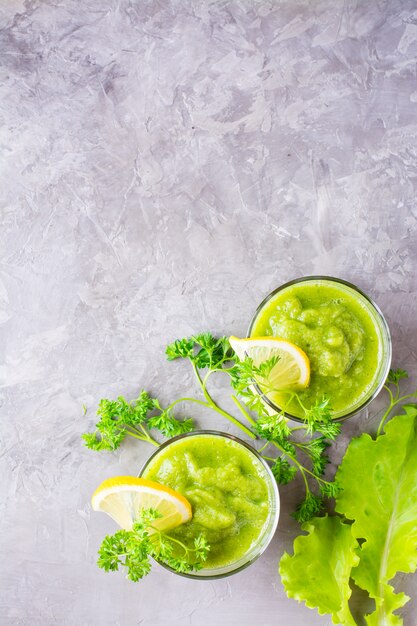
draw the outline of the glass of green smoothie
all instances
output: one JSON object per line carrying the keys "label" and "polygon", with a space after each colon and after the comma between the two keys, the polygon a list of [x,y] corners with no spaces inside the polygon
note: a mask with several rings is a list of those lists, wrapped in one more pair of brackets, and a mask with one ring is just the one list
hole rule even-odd
{"label": "glass of green smoothie", "polygon": [[[170,487],[185,496],[192,505],[193,516],[190,521],[170,531],[170,535],[185,544],[192,545],[195,538],[202,534],[210,545],[210,550],[203,569],[192,573],[179,574],[190,578],[213,579],[227,576],[239,571],[253,563],[264,551],[275,533],[279,516],[279,494],[275,479],[269,467],[256,450],[243,441],[229,434],[217,431],[201,430],[174,437],[163,444],[146,462],[139,476]],[[162,566],[172,569],[162,562]]]}
{"label": "glass of green smoothie", "polygon": [[[311,377],[309,385],[304,389],[298,390],[298,395],[303,405],[309,408],[325,396],[329,398],[334,420],[344,420],[365,407],[381,390],[390,369],[392,352],[389,328],[378,306],[356,286],[338,278],[322,276],[310,276],[288,282],[272,292],[260,303],[250,324],[248,332],[248,337],[278,337],[291,342],[303,350],[310,360]],[[267,397],[257,388],[265,403],[275,411],[283,409],[287,417],[301,422],[302,410],[297,399],[288,400],[288,393],[275,391]]]}

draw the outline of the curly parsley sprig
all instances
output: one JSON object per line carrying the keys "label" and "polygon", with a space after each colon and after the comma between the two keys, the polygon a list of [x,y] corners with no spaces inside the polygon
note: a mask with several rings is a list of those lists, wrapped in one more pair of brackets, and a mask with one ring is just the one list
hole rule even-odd
{"label": "curly parsley sprig", "polygon": [[149,429],[158,429],[165,437],[170,437],[188,432],[193,429],[193,423],[191,419],[180,421],[173,416],[171,406],[164,410],[157,399],[150,396],[148,392],[142,391],[137,399],[128,403],[125,398],[120,397],[116,400],[101,399],[97,412],[100,419],[96,425],[96,430],[82,435],[85,445],[89,448],[95,450],[114,450],[119,447],[127,435],[156,446],[160,444],[149,434]]}
{"label": "curly parsley sprig", "polygon": [[[206,402],[199,401],[192,398],[187,398],[181,399],[198,403],[217,412],[227,419],[244,432],[250,438],[255,439],[256,435],[247,427],[230,413],[219,406],[219,405],[213,398],[207,387],[210,376],[217,372],[224,372],[229,370],[224,366],[236,356],[231,348],[227,337],[215,338],[211,333],[207,332],[187,338],[176,340],[167,346],[166,351],[167,358],[171,361],[180,358],[185,358],[189,360],[191,364],[198,383]],[[253,425],[254,422],[249,418],[249,422]],[[248,415],[244,414],[245,419],[248,419]]]}
{"label": "curly parsley sprig", "polygon": [[162,516],[157,510],[151,508],[142,510],[133,525],[131,530],[120,530],[111,535],[105,537],[99,549],[98,566],[106,571],[117,571],[120,566],[126,568],[128,579],[137,582],[151,571],[151,557],[157,561],[164,563],[180,574],[200,570],[207,559],[210,547],[205,538],[202,534],[195,538],[192,547],[187,546],[182,542],[153,526],[153,522]]}

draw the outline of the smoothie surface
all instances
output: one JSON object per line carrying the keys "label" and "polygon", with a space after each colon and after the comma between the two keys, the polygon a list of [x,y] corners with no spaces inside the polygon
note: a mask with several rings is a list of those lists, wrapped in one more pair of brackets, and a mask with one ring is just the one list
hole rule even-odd
{"label": "smoothie surface", "polygon": [[263,535],[269,518],[271,506],[268,483],[269,477],[260,461],[247,449],[237,442],[217,435],[205,434],[187,437],[174,442],[159,453],[145,469],[142,476],[168,486],[183,494],[191,503],[193,510],[193,519],[168,533],[190,546],[199,534],[203,534],[210,545],[210,551],[204,569],[212,569],[226,566],[239,560],[254,547]]}
{"label": "smoothie surface", "polygon": [[[368,395],[375,384],[382,349],[378,324],[371,307],[361,295],[346,287],[323,280],[294,284],[280,291],[268,301],[258,314],[251,329],[251,337],[273,336],[285,339],[302,348],[310,359],[311,377],[309,387],[298,392],[301,401],[308,409],[325,395],[329,397],[335,417],[346,413]],[[288,403],[288,394],[268,393],[269,400],[294,416],[302,417],[302,410],[296,399]]]}

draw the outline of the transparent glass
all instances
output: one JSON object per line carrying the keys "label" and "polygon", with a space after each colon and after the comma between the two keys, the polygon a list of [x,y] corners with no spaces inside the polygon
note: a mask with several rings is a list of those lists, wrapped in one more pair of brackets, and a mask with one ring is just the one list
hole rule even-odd
{"label": "transparent glass", "polygon": [[199,430],[174,437],[162,444],[147,460],[141,469],[139,476],[143,476],[146,469],[153,460],[164,450],[179,440],[187,438],[198,437],[202,435],[209,435],[232,440],[240,445],[250,452],[255,458],[259,465],[261,475],[264,479],[268,487],[268,493],[270,504],[269,516],[262,532],[255,545],[245,554],[238,560],[225,566],[213,569],[203,569],[196,572],[188,573],[179,573],[174,570],[162,562],[159,562],[163,567],[177,574],[188,578],[204,580],[211,580],[224,577],[229,576],[242,570],[250,565],[264,552],[271,540],[276,530],[278,522],[280,509],[280,504],[279,493],[276,481],[267,463],[253,447],[235,436],[220,431],[204,430]]}
{"label": "transparent glass", "polygon": [[[354,285],[341,279],[327,276],[308,276],[285,283],[266,296],[257,309],[252,319],[247,333],[248,337],[252,337],[252,330],[258,317],[264,308],[276,295],[297,284],[308,282],[318,285],[323,284],[335,285],[342,291],[346,291],[355,297],[369,313],[374,323],[378,336],[381,349],[381,357],[376,375],[372,386],[359,402],[351,406],[345,411],[337,413],[334,418],[335,421],[343,421],[356,414],[364,408],[375,398],[382,388],[385,382],[391,366],[392,350],[391,336],[388,325],[380,309],[371,298]],[[275,411],[282,410],[272,402],[269,398],[263,397],[263,402]],[[285,417],[298,422],[304,422],[301,418],[286,412]],[[254,385],[259,394],[263,395],[259,387]]]}

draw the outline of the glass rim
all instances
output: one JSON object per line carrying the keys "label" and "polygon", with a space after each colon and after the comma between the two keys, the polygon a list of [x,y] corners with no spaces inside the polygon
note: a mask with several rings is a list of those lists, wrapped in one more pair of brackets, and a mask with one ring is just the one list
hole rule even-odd
{"label": "glass rim", "polygon": [[[267,526],[264,534],[265,540],[261,543],[259,548],[254,551],[252,557],[250,551],[248,553],[249,558],[243,562],[245,554],[236,562],[237,567],[233,567],[233,563],[222,568],[209,569],[196,572],[185,573],[176,571],[166,564],[161,561],[155,561],[165,569],[177,575],[187,578],[197,580],[213,580],[227,577],[237,573],[245,569],[258,559],[264,552],[270,543],[277,529],[280,513],[280,497],[277,483],[271,469],[265,459],[262,458],[258,451],[245,441],[227,432],[209,429],[199,429],[175,436],[162,443],[148,458],[143,464],[138,475],[141,478],[143,473],[154,458],[164,449],[176,442],[185,438],[208,435],[229,439],[241,445],[249,451],[259,461],[266,472],[271,487],[269,495],[273,494],[274,501],[272,507],[270,507],[270,514],[268,519],[265,523]],[[220,571],[228,567],[233,568],[224,572]],[[272,519],[272,526],[270,522]]]}
{"label": "glass rim", "polygon": [[[384,385],[391,366],[392,354],[392,342],[389,327],[385,318],[381,310],[374,300],[354,284],[340,278],[321,275],[312,275],[291,280],[278,287],[268,294],[264,298],[258,306],[252,318],[247,331],[247,337],[250,338],[252,329],[259,314],[264,307],[276,294],[293,285],[305,282],[320,281],[325,281],[343,285],[360,295],[375,312],[377,318],[381,324],[380,329],[383,336],[385,332],[386,348],[385,361],[383,370],[377,379],[378,383],[375,388],[369,396],[365,396],[364,401],[346,413],[337,417],[333,418],[333,422],[341,422],[355,415],[369,405],[382,389]],[[255,382],[254,387],[265,403],[271,408],[276,411],[281,411],[283,410],[268,399]],[[304,423],[303,419],[284,410],[283,414],[286,418],[300,423]]]}

